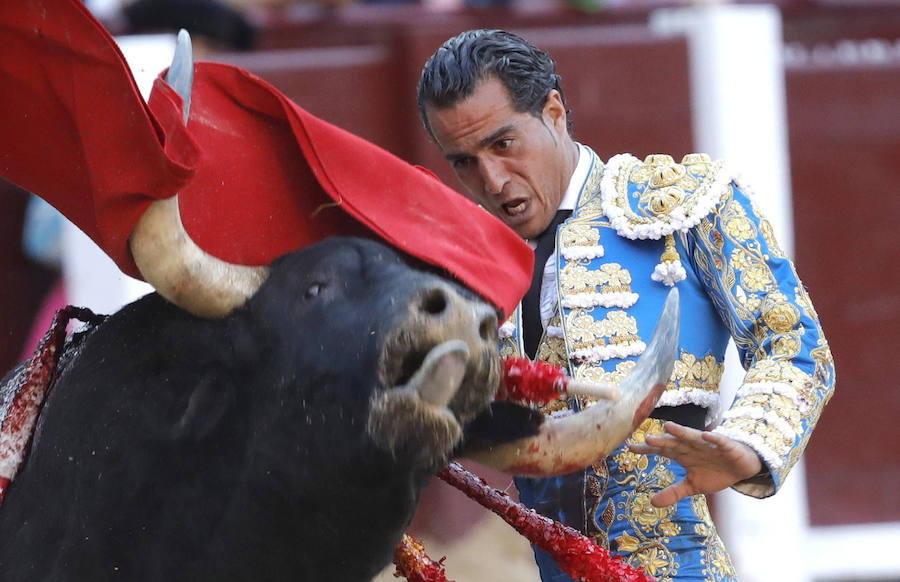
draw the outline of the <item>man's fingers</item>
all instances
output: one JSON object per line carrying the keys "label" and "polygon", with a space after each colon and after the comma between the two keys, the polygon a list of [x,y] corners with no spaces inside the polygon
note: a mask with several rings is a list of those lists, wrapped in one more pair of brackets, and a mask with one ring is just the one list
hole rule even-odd
{"label": "man's fingers", "polygon": [[646,435],[645,442],[648,446],[656,448],[663,448],[677,444],[677,439],[670,435]]}
{"label": "man's fingers", "polygon": [[672,458],[693,452],[698,449],[697,443],[690,441],[683,441],[668,435],[648,435],[644,443],[634,443],[628,445],[628,449],[633,452],[641,454],[654,454],[666,456]]}
{"label": "man's fingers", "polygon": [[689,435],[691,431],[695,430],[690,428],[679,424],[673,421],[666,421],[664,424],[664,429],[667,433],[672,435],[678,438],[682,438]]}
{"label": "man's fingers", "polygon": [[687,427],[668,420],[665,424],[665,433],[646,435],[645,442],[629,444],[628,447],[630,451],[640,454],[656,454],[675,459],[683,463],[695,464],[701,461],[700,455],[706,456],[713,454],[716,449],[727,452],[732,444],[729,439],[720,435]]}
{"label": "man's fingers", "polygon": [[733,446],[734,442],[727,438],[722,435],[712,432],[706,431],[701,433],[701,438],[705,441],[720,447],[726,448],[730,446]]}
{"label": "man's fingers", "polygon": [[672,485],[665,488],[651,498],[651,504],[656,507],[664,507],[675,504],[682,499],[690,496],[695,493],[685,480],[681,480]]}

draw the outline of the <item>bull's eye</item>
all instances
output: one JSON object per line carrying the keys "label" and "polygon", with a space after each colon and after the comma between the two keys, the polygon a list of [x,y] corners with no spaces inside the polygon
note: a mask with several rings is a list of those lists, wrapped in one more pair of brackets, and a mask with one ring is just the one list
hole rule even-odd
{"label": "bull's eye", "polygon": [[306,289],[305,294],[305,299],[310,299],[315,297],[319,295],[321,291],[325,288],[325,284],[321,283],[313,283]]}

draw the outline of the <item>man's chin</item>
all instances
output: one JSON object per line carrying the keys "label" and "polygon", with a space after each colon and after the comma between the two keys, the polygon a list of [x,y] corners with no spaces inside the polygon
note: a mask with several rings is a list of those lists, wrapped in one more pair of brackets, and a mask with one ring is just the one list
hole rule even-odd
{"label": "man's chin", "polygon": [[507,225],[517,234],[524,239],[534,239],[544,232],[548,224],[543,225],[533,219],[518,222],[514,224],[507,222]]}
{"label": "man's chin", "polygon": [[522,214],[511,216],[504,212],[500,218],[510,228],[521,237],[527,239],[534,238],[542,232],[542,229],[539,230],[533,215],[526,209]]}

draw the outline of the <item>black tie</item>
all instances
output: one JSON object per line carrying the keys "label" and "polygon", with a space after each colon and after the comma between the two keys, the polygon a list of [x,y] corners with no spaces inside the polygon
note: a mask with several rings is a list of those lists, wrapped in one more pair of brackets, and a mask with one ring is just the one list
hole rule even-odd
{"label": "black tie", "polygon": [[535,250],[535,262],[531,285],[522,302],[523,338],[526,354],[533,359],[543,332],[540,314],[540,295],[543,277],[544,267],[549,257],[553,253],[557,228],[563,221],[571,215],[572,210],[558,210],[553,220],[544,231],[536,238],[537,246]]}

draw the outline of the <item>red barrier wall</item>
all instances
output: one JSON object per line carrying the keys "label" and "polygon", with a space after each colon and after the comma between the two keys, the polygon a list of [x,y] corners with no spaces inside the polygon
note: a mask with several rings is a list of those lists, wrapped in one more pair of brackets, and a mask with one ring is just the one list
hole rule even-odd
{"label": "red barrier wall", "polygon": [[900,480],[900,440],[894,415],[900,408],[900,390],[896,388],[900,362],[896,352],[900,342],[900,200],[900,59],[891,63],[791,67],[787,79],[797,265],[822,320],[835,358],[837,385],[834,398],[825,411],[807,450],[807,476],[812,524],[821,525],[900,520],[897,484]]}

